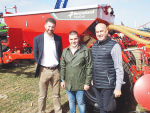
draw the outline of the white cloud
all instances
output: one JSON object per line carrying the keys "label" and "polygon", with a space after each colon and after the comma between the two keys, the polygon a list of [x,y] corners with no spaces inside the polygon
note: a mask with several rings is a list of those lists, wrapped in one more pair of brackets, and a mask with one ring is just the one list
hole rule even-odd
{"label": "white cloud", "polygon": [[[126,26],[128,26],[134,28],[135,26],[135,21],[137,22],[137,26],[140,26],[148,22],[150,22],[149,17],[150,19],[150,12],[149,14],[150,9],[149,5],[145,2],[139,2],[133,6],[132,5],[131,3],[130,6],[124,5],[124,7],[122,7],[123,5],[120,7],[116,7],[115,10],[116,17],[115,20],[115,24],[120,24],[121,20],[125,25]],[[150,24],[148,24],[147,27],[150,27]]]}
{"label": "white cloud", "polygon": [[[142,0],[121,0],[119,1],[129,3],[134,2],[138,2]],[[145,1],[147,0],[143,0],[141,1]]]}
{"label": "white cloud", "polygon": [[[25,12],[29,12],[38,11],[45,10],[54,9],[54,6],[50,6],[52,5],[45,0],[45,3],[40,2],[39,0],[38,1],[36,0],[4,0],[0,2],[0,12],[6,13],[5,12],[5,5],[6,7],[6,8],[10,7],[14,7],[16,4],[17,8],[17,13]],[[9,12],[13,12],[14,14],[15,10],[13,9],[8,9],[6,10]],[[4,22],[4,21],[5,20],[1,21]]]}
{"label": "white cloud", "polygon": [[17,11],[20,12],[36,11],[43,10],[51,9],[53,8],[49,5],[51,4],[43,3],[38,2],[40,1],[34,0],[3,0],[0,5],[0,11],[3,11],[4,13],[4,6],[9,7],[14,7],[16,4],[17,8]]}
{"label": "white cloud", "polygon": [[116,3],[117,0],[92,0],[92,3],[91,0],[68,0],[68,2],[67,7],[71,7],[84,6],[88,5],[101,4],[110,4],[108,5],[112,4],[111,5]]}
{"label": "white cloud", "polygon": [[[107,4],[111,5],[112,8],[114,8],[115,18],[115,24],[120,24],[121,22],[122,21],[126,26],[133,27],[133,29],[135,25],[135,21],[137,21],[138,26],[142,25],[148,22],[150,22],[149,17],[150,19],[150,12],[149,14],[150,9],[149,5],[150,1],[148,0],[111,0],[68,0],[67,8],[68,7],[74,7],[92,5],[97,4],[101,5],[102,4]],[[17,8],[17,12],[21,13],[22,12],[27,12],[45,10],[54,9],[55,5],[57,0],[43,0],[45,1],[39,0],[1,0],[0,5],[0,11],[4,12],[4,8],[5,6],[10,7],[14,7],[16,4]],[[7,11],[14,12],[14,10],[7,9],[9,10]],[[150,26],[150,24],[147,25]]]}

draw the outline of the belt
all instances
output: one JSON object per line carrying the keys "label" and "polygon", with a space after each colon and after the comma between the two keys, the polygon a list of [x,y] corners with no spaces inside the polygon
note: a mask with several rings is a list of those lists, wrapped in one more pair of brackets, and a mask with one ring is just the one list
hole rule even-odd
{"label": "belt", "polygon": [[47,69],[54,70],[57,68],[58,68],[58,66],[54,67],[46,67],[41,65],[41,67],[43,67]]}

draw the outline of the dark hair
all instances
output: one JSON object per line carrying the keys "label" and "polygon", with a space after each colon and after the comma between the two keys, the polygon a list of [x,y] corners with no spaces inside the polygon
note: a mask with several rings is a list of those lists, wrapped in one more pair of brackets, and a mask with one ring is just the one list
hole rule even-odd
{"label": "dark hair", "polygon": [[50,22],[56,25],[56,23],[55,19],[51,18],[47,18],[45,22],[45,24],[48,22]]}
{"label": "dark hair", "polygon": [[76,31],[73,31],[69,32],[69,35],[77,35],[79,39],[79,36],[77,31]]}

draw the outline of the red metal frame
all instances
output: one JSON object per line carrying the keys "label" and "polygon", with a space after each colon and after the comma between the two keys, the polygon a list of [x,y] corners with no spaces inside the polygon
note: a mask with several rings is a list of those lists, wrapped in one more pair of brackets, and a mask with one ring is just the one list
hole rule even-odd
{"label": "red metal frame", "polygon": [[[17,8],[15,4],[15,7],[12,7],[15,9],[15,13],[7,12],[7,9],[10,9],[5,7],[5,11],[4,20],[8,27],[8,42],[6,43],[2,42],[2,45],[8,46],[10,50],[5,52],[3,52],[3,55],[0,62],[1,63],[5,64],[6,63],[12,62],[13,60],[20,59],[34,59],[32,51],[34,37],[38,35],[43,33],[45,30],[44,26],[46,18],[54,18],[53,16],[53,12],[45,12],[25,14],[24,13],[20,14],[17,14]],[[98,22],[103,22],[107,24],[113,24],[114,16],[107,13],[108,14],[101,9],[105,9],[109,8],[105,6],[105,7],[98,6],[91,9],[93,9],[95,8],[97,12],[97,16],[92,20],[81,19],[75,20],[64,20],[56,19],[57,24],[56,25],[55,33],[61,36],[62,37],[63,49],[67,47],[69,45],[68,38],[68,33],[72,30],[76,30],[81,38],[83,38],[84,34],[88,34],[90,32],[87,32],[90,25],[97,21]],[[26,49],[32,50],[31,51],[27,53],[23,51]],[[102,19],[100,16],[100,11],[102,11],[102,15],[101,13]],[[86,9],[82,9],[85,10],[85,11],[89,9],[89,8]],[[58,13],[62,12],[64,11],[58,11]],[[69,10],[64,10],[67,11],[71,11]],[[92,33],[89,34],[92,35]]]}
{"label": "red metal frame", "polygon": [[17,13],[17,9],[16,4],[14,7],[10,8],[6,8],[6,5],[5,8],[5,14],[14,14],[12,12],[8,12],[7,9],[15,9],[15,13]]}

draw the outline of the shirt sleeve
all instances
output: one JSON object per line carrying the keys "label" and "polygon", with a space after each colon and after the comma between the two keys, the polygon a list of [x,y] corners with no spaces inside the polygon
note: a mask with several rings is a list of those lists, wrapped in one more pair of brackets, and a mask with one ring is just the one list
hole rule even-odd
{"label": "shirt sleeve", "polygon": [[111,55],[114,62],[114,66],[116,71],[116,85],[115,89],[121,90],[122,83],[123,84],[124,84],[123,80],[124,76],[124,73],[122,63],[122,57],[121,48],[119,44],[117,42],[112,49],[111,51]]}

